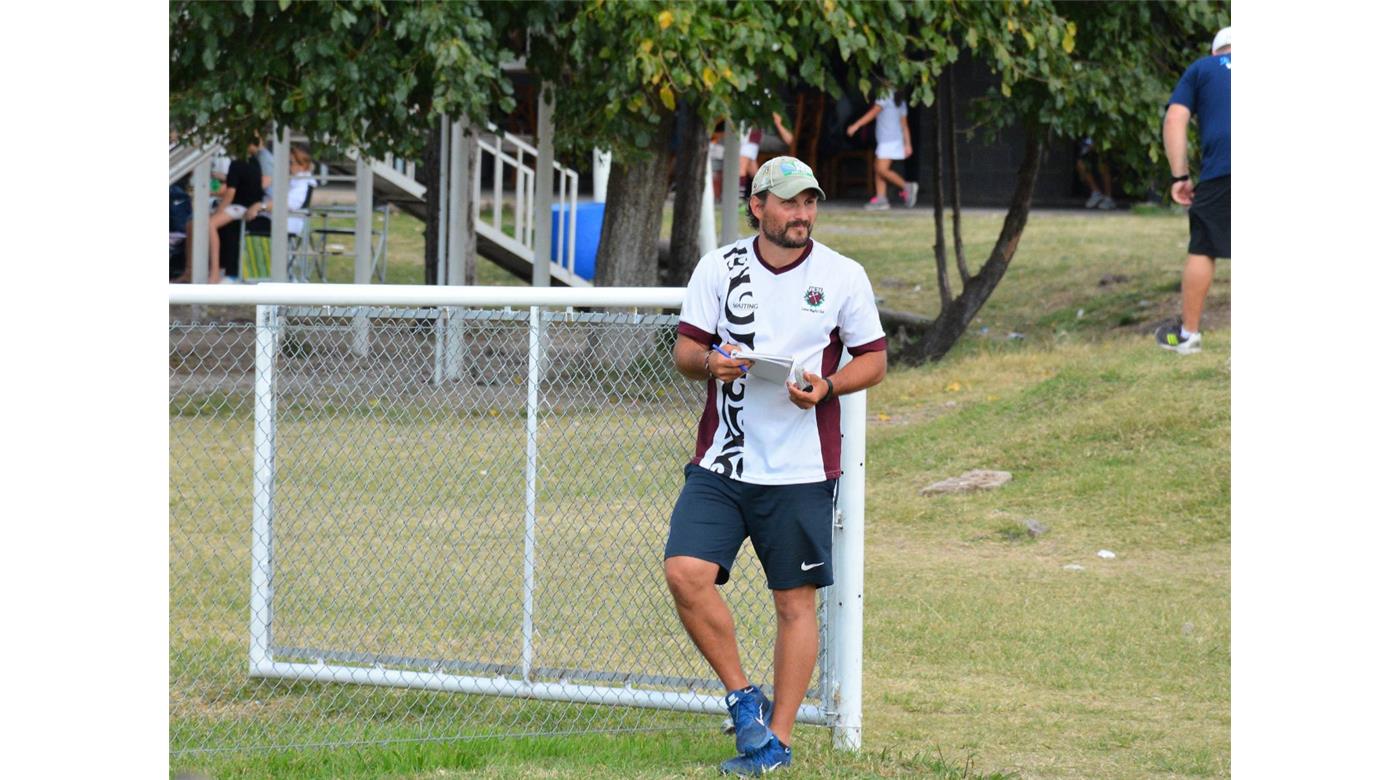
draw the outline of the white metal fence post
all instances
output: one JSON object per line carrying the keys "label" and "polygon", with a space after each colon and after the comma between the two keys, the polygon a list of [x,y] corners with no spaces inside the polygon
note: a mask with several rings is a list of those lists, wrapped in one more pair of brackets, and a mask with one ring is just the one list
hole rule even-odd
{"label": "white metal fence post", "polygon": [[[356,206],[355,229],[356,251],[353,282],[357,285],[370,285],[373,272],[372,226],[373,214],[373,173],[369,162],[361,155],[356,162]],[[370,325],[367,312],[359,312],[354,315],[352,323],[354,354],[360,357],[368,356],[370,347]]]}
{"label": "white metal fence post", "polygon": [[273,560],[272,556],[273,494],[275,487],[275,459],[276,421],[275,368],[278,349],[277,305],[258,305],[256,311],[256,341],[253,414],[254,418],[253,508],[252,519],[249,673],[257,675],[271,663],[272,588]]}
{"label": "white metal fence post", "polygon": [[530,682],[533,654],[533,607],[535,564],[536,482],[538,468],[538,450],[537,443],[539,392],[543,325],[540,306],[532,306],[530,310],[526,431],[524,539],[523,544],[523,585],[521,673],[523,681]]}
{"label": "white metal fence post", "polygon": [[862,702],[865,469],[867,399],[865,390],[841,398],[842,470],[833,543],[835,582],[829,595],[829,652],[832,656],[834,718],[832,722],[834,747],[842,750],[859,751],[861,744]]}

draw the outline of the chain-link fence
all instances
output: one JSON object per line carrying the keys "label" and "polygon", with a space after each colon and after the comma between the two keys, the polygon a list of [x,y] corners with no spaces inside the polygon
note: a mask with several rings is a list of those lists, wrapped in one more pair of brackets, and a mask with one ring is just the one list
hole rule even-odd
{"label": "chain-link fence", "polygon": [[[172,322],[170,329],[170,747],[172,754],[529,734],[720,728],[723,690],[686,635],[672,607],[660,560],[672,507],[692,451],[705,385],[683,380],[671,365],[676,316],[545,311],[258,306],[255,322]],[[723,592],[735,616],[744,666],[756,682],[771,680],[772,607],[760,567],[747,544]],[[829,723],[833,694],[823,619],[823,654],[800,720]]]}

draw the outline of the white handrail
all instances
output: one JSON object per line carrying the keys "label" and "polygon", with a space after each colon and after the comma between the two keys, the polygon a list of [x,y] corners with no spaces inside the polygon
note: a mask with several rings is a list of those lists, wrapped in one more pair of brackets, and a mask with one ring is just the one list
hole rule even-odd
{"label": "white handrail", "polygon": [[268,304],[322,306],[365,306],[376,305],[406,307],[454,306],[495,308],[504,306],[599,307],[646,307],[679,308],[684,298],[684,287],[544,287],[326,284],[262,283],[248,285],[168,284],[169,303],[173,305],[245,305]]}

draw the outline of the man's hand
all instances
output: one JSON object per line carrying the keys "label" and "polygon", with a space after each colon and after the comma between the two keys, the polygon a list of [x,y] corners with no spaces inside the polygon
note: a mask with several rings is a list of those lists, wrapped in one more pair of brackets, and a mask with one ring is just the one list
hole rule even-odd
{"label": "man's hand", "polygon": [[1171,196],[1174,201],[1181,205],[1189,207],[1193,203],[1194,197],[1194,186],[1192,181],[1188,179],[1178,182],[1174,182],[1171,189]]}
{"label": "man's hand", "polygon": [[787,383],[790,401],[803,410],[810,409],[822,401],[828,393],[828,384],[821,376],[804,370],[803,375],[805,382],[810,386],[811,390],[805,391],[792,382]]}
{"label": "man's hand", "polygon": [[858,128],[856,124],[852,124],[847,128],[846,133],[848,137],[852,136]]}
{"label": "man's hand", "polygon": [[739,347],[733,344],[725,344],[719,348],[710,351],[707,360],[707,367],[711,376],[723,382],[731,382],[741,377],[746,370],[752,365],[752,361],[728,358],[724,353],[734,354]]}

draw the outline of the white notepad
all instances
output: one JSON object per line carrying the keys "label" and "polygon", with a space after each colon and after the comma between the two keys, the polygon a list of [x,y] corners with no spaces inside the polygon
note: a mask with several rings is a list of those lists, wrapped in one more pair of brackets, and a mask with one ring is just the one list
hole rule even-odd
{"label": "white notepad", "polygon": [[801,367],[792,356],[743,351],[735,351],[733,359],[753,361],[746,375],[751,378],[757,378],[785,386],[790,381],[801,387],[806,384],[801,375]]}

